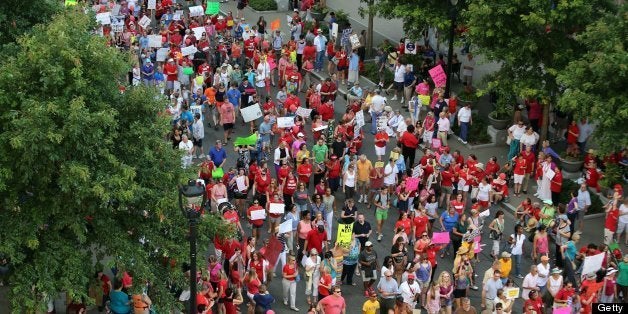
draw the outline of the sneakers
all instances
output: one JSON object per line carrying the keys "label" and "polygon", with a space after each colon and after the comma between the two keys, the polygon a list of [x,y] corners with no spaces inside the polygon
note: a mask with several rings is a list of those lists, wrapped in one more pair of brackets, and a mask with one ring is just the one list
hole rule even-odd
{"label": "sneakers", "polygon": [[288,301],[286,299],[285,301],[284,299],[283,304],[287,306],[288,305]]}
{"label": "sneakers", "polygon": [[363,200],[363,195],[360,195],[358,202],[359,203],[361,203]]}
{"label": "sneakers", "polygon": [[381,241],[383,237],[383,234],[379,234],[377,240],[378,242],[382,242]]}
{"label": "sneakers", "polygon": [[368,199],[367,195],[364,195],[364,199],[363,203],[366,204],[368,204]]}
{"label": "sneakers", "polygon": [[467,143],[468,145],[468,142],[463,140],[461,142],[466,145]]}
{"label": "sneakers", "polygon": [[516,278],[522,279],[525,277],[520,274],[515,276],[518,277]]}
{"label": "sneakers", "polygon": [[396,95],[391,98],[392,101],[397,100],[397,96]]}
{"label": "sneakers", "polygon": [[290,309],[296,312],[299,312],[299,309],[295,307],[291,307]]}
{"label": "sneakers", "polygon": [[473,290],[478,290],[479,288],[478,287],[474,285],[474,286],[469,287]]}
{"label": "sneakers", "polygon": [[405,99],[404,98],[403,96],[400,101],[401,104],[403,104]]}

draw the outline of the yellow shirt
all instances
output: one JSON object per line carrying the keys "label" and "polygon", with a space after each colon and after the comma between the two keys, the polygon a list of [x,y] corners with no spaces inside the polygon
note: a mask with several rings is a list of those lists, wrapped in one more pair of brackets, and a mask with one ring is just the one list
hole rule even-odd
{"label": "yellow shirt", "polygon": [[362,181],[368,181],[369,179],[370,170],[372,169],[372,165],[371,161],[367,159],[363,163],[360,159],[356,162],[357,168],[357,180]]}
{"label": "yellow shirt", "polygon": [[509,258],[507,259],[500,258],[499,261],[501,276],[501,278],[508,278],[512,268],[512,259]]}
{"label": "yellow shirt", "polygon": [[372,301],[369,299],[363,304],[362,311],[363,314],[376,314],[380,308],[380,305],[378,301],[377,300],[373,301]]}

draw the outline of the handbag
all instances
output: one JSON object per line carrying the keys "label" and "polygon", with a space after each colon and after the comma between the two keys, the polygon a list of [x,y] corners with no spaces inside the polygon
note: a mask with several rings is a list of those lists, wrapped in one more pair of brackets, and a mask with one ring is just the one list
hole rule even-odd
{"label": "handbag", "polygon": [[491,228],[490,232],[489,237],[494,240],[498,240],[500,235],[496,230],[492,230]]}

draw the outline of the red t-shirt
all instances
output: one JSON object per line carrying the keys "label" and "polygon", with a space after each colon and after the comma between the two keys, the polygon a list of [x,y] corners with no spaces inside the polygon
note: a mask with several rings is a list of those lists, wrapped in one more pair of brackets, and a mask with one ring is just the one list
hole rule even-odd
{"label": "red t-shirt", "polygon": [[411,133],[406,131],[402,135],[400,141],[403,145],[407,147],[412,149],[416,149],[419,145],[419,141],[414,134]]}
{"label": "red t-shirt", "polygon": [[[253,295],[259,293],[259,286],[261,285],[261,281],[257,278],[253,280],[251,280],[249,281],[246,286],[247,287],[247,291]],[[285,270],[285,265],[284,268]]]}
{"label": "red t-shirt", "polygon": [[445,171],[441,171],[441,175],[442,179],[441,185],[444,187],[452,187],[453,185],[453,175],[450,171],[446,170]]}
{"label": "red t-shirt", "polygon": [[[247,216],[250,217],[251,217],[251,212],[255,210],[263,210],[263,208],[259,205],[251,205],[247,210]],[[264,220],[262,219],[258,219],[256,220],[250,220],[251,224],[257,227],[259,227],[263,225],[264,224]]]}
{"label": "red t-shirt", "polygon": [[536,160],[534,153],[530,152],[529,153],[525,151],[522,153],[526,162],[526,173],[530,174],[533,173],[534,168]]}
{"label": "red t-shirt", "polygon": [[102,282],[103,295],[109,295],[110,291],[110,285],[109,287],[110,280],[108,276],[104,274],[103,274],[100,279]]}
{"label": "red t-shirt", "polygon": [[313,60],[315,59],[316,49],[316,47],[312,45],[306,45],[303,49],[303,60],[309,60],[307,59]]}
{"label": "red t-shirt", "polygon": [[177,65],[169,62],[164,66],[164,75],[165,73],[167,77],[167,81],[176,81],[177,79]]}
{"label": "red t-shirt", "polygon": [[[286,264],[285,266],[284,264],[282,271],[288,275],[293,275],[296,273],[296,269],[288,264]],[[290,279],[285,279],[289,281],[293,281],[296,279],[294,278],[288,278]]]}
{"label": "red t-shirt", "polygon": [[331,276],[328,272],[324,275],[320,277],[318,288],[318,293],[323,296],[326,296],[330,295],[330,290],[323,286],[331,286],[332,280]]}
{"label": "red t-shirt", "polygon": [[319,303],[323,309],[323,313],[328,314],[338,314],[342,313],[342,309],[346,307],[345,301],[344,298],[340,297],[330,296],[326,296],[328,297],[323,298]]}
{"label": "red t-shirt", "polygon": [[490,162],[489,161],[486,165],[485,172],[492,175],[497,173],[500,169],[500,168],[499,164]]}
{"label": "red t-shirt", "polygon": [[387,142],[389,139],[389,137],[387,133],[383,132],[379,132],[375,135],[374,140],[374,142],[375,146],[380,147],[386,147]]}
{"label": "red t-shirt", "polygon": [[618,224],[619,214],[619,210],[616,208],[612,208],[607,214],[605,220],[605,229],[607,229],[610,231],[614,232],[617,230]]}
{"label": "red t-shirt", "polygon": [[398,220],[395,225],[395,229],[399,228],[397,227],[402,227],[407,235],[410,235],[411,233],[412,224],[412,220],[408,219],[401,219],[403,220]]}
{"label": "red t-shirt", "polygon": [[423,215],[424,216],[416,216],[413,221],[415,229],[415,237],[418,239],[422,234],[422,233],[427,231],[427,227],[429,222],[429,218],[427,216]]}
{"label": "red t-shirt", "polygon": [[310,177],[312,173],[312,165],[308,163],[307,164],[303,164],[299,165],[297,171],[300,183],[301,182],[308,183],[310,179]]}
{"label": "red t-shirt", "polygon": [[465,204],[462,202],[456,201],[458,200],[454,200],[450,202],[451,205],[459,215],[462,215],[463,211],[464,213]]}
{"label": "red t-shirt", "polygon": [[283,190],[283,193],[287,195],[293,195],[296,190],[297,186],[297,182],[296,178],[293,177],[292,179],[286,179]]}
{"label": "red t-shirt", "polygon": [[271,178],[269,174],[267,172],[265,176],[260,175],[262,174],[261,173],[256,176],[255,180],[256,184],[256,192],[258,193],[265,194],[271,182]]}
{"label": "red t-shirt", "polygon": [[556,193],[560,193],[562,188],[562,180],[563,182],[562,174],[560,171],[556,171],[554,176],[551,180],[550,185],[550,191]]}
{"label": "red t-shirt", "polygon": [[233,210],[228,210],[223,214],[223,218],[231,223],[235,223],[234,224],[239,222],[239,217],[237,211]]}
{"label": "red t-shirt", "polygon": [[307,251],[310,251],[313,247],[314,249],[315,247],[318,252],[322,252],[322,246],[323,242],[327,239],[327,235],[326,231],[319,233],[317,229],[314,229],[309,231],[306,237],[306,239],[308,243]]}
{"label": "red t-shirt", "polygon": [[525,158],[517,158],[514,168],[514,174],[520,175],[524,175],[526,173],[527,167],[527,162]]}
{"label": "red t-shirt", "polygon": [[338,160],[332,161],[329,161],[327,165],[328,169],[328,178],[336,178],[340,177],[341,170],[341,166],[339,161]]}

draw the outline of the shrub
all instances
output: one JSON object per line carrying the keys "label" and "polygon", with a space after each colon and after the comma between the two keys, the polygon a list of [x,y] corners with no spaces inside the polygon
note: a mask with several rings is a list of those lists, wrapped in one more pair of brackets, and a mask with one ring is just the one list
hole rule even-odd
{"label": "shrub", "polygon": [[251,0],[249,1],[249,5],[253,10],[260,11],[273,11],[278,9],[277,4],[274,0]]}
{"label": "shrub", "polygon": [[[368,62],[364,64],[364,73],[361,74],[376,84],[379,82],[379,78],[378,67],[376,63],[372,62]],[[394,81],[394,75],[386,67],[383,72],[384,80],[384,86],[386,87]]]}
{"label": "shrub", "polygon": [[[491,137],[488,135],[487,130],[488,124],[484,119],[480,118],[477,113],[472,113],[472,119],[473,123],[468,131],[468,140],[469,144],[473,145],[486,144],[491,143]],[[452,132],[457,135],[459,134],[459,127],[456,119],[456,123],[451,125]]]}

